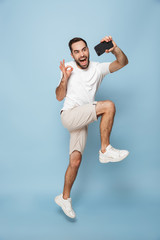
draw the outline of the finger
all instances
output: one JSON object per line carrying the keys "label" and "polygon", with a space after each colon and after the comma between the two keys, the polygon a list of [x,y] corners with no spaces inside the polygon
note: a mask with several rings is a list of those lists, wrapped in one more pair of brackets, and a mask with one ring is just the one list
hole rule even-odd
{"label": "finger", "polygon": [[112,40],[112,36],[109,36],[110,40]]}
{"label": "finger", "polygon": [[61,60],[60,62],[60,66],[64,67],[63,66],[63,64]]}
{"label": "finger", "polygon": [[106,42],[110,41],[109,37],[107,36],[106,35],[105,40]]}
{"label": "finger", "polygon": [[100,41],[103,42],[105,41],[105,38],[104,38]]}
{"label": "finger", "polygon": [[64,63],[65,63],[64,60],[64,58],[61,62],[60,60],[60,64],[63,68],[65,66]]}
{"label": "finger", "polygon": [[59,67],[62,72],[64,71],[62,65],[59,66]]}
{"label": "finger", "polygon": [[62,68],[63,71],[65,68],[65,60],[63,58],[63,61],[60,61],[60,65]]}
{"label": "finger", "polygon": [[69,65],[68,64],[65,68],[65,70],[69,70],[74,68],[73,67]]}
{"label": "finger", "polygon": [[109,52],[108,48],[107,50],[105,50],[106,53],[110,53]]}
{"label": "finger", "polygon": [[100,41],[103,42],[105,41],[108,42],[110,41],[110,38],[107,36],[106,36]]}
{"label": "finger", "polygon": [[73,70],[72,66],[70,69],[71,73]]}
{"label": "finger", "polygon": [[117,45],[113,40],[112,40],[112,42],[115,48]]}
{"label": "finger", "polygon": [[59,68],[60,68],[63,73],[65,69],[65,67],[61,61],[60,64]]}
{"label": "finger", "polygon": [[62,72],[64,72],[64,68],[61,64],[59,67],[60,68]]}
{"label": "finger", "polygon": [[67,70],[70,74],[73,70],[73,68],[69,69],[71,70]]}
{"label": "finger", "polygon": [[113,51],[114,47],[112,48],[111,49],[110,47],[109,52]]}

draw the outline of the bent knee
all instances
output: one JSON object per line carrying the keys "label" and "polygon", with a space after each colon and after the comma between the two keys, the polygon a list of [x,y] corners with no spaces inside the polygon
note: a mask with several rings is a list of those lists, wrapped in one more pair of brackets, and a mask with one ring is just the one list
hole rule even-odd
{"label": "bent knee", "polygon": [[96,106],[96,112],[97,116],[99,116],[104,113],[107,112],[111,112],[115,114],[116,110],[115,105],[112,101],[108,100],[104,101],[99,101]]}
{"label": "bent knee", "polygon": [[79,151],[75,151],[71,153],[73,154],[70,155],[70,163],[71,167],[78,168],[80,166],[82,157],[81,153]]}
{"label": "bent knee", "polygon": [[111,112],[115,113],[116,111],[116,110],[114,102],[110,101],[111,100],[106,100],[104,103],[104,110],[108,112],[108,111]]}

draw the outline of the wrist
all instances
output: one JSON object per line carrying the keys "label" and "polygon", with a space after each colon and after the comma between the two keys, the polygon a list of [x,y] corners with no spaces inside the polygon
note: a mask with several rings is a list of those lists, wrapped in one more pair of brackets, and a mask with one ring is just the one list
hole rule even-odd
{"label": "wrist", "polygon": [[68,81],[68,78],[63,75],[62,79],[60,80],[65,83]]}
{"label": "wrist", "polygon": [[115,54],[119,48],[118,47],[117,45],[111,52],[113,54]]}

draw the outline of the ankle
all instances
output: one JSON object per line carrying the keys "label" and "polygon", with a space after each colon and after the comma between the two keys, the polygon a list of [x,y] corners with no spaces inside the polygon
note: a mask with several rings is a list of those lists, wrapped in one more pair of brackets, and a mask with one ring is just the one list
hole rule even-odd
{"label": "ankle", "polygon": [[104,153],[106,152],[106,148],[101,148],[101,152]]}
{"label": "ankle", "polygon": [[63,199],[66,200],[71,197],[67,194],[63,194]]}
{"label": "ankle", "polygon": [[101,147],[101,152],[104,153],[106,152],[107,148],[110,144],[107,144]]}

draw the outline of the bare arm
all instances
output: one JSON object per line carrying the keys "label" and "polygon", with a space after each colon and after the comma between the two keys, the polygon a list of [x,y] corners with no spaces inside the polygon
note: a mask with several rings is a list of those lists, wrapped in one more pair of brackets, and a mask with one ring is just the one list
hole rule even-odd
{"label": "bare arm", "polygon": [[64,79],[64,77],[62,77],[62,79],[59,85],[56,89],[55,94],[56,92],[56,97],[58,101],[62,101],[66,95],[67,90],[67,86],[68,80]]}
{"label": "bare arm", "polygon": [[66,66],[65,68],[65,61],[63,58],[63,62],[60,62],[60,66],[59,66],[63,74],[63,76],[59,85],[56,89],[55,91],[57,100],[60,101],[62,101],[66,95],[67,91],[67,86],[68,80],[73,70],[74,69],[70,66]]}
{"label": "bare arm", "polygon": [[113,40],[111,36],[107,37],[106,35],[106,37],[101,40],[101,41],[105,41],[107,42],[112,40],[113,44],[113,48],[110,49],[105,51],[107,53],[112,52],[112,54],[114,54],[116,58],[116,60],[109,65],[109,69],[111,73],[112,73],[122,68],[126,65],[128,64],[128,59],[127,57],[123,52],[116,44]]}
{"label": "bare arm", "polygon": [[117,47],[111,52],[115,55],[116,59],[116,60],[110,64],[109,69],[111,73],[112,73],[122,68],[128,64],[128,59],[121,49],[118,47]]}

